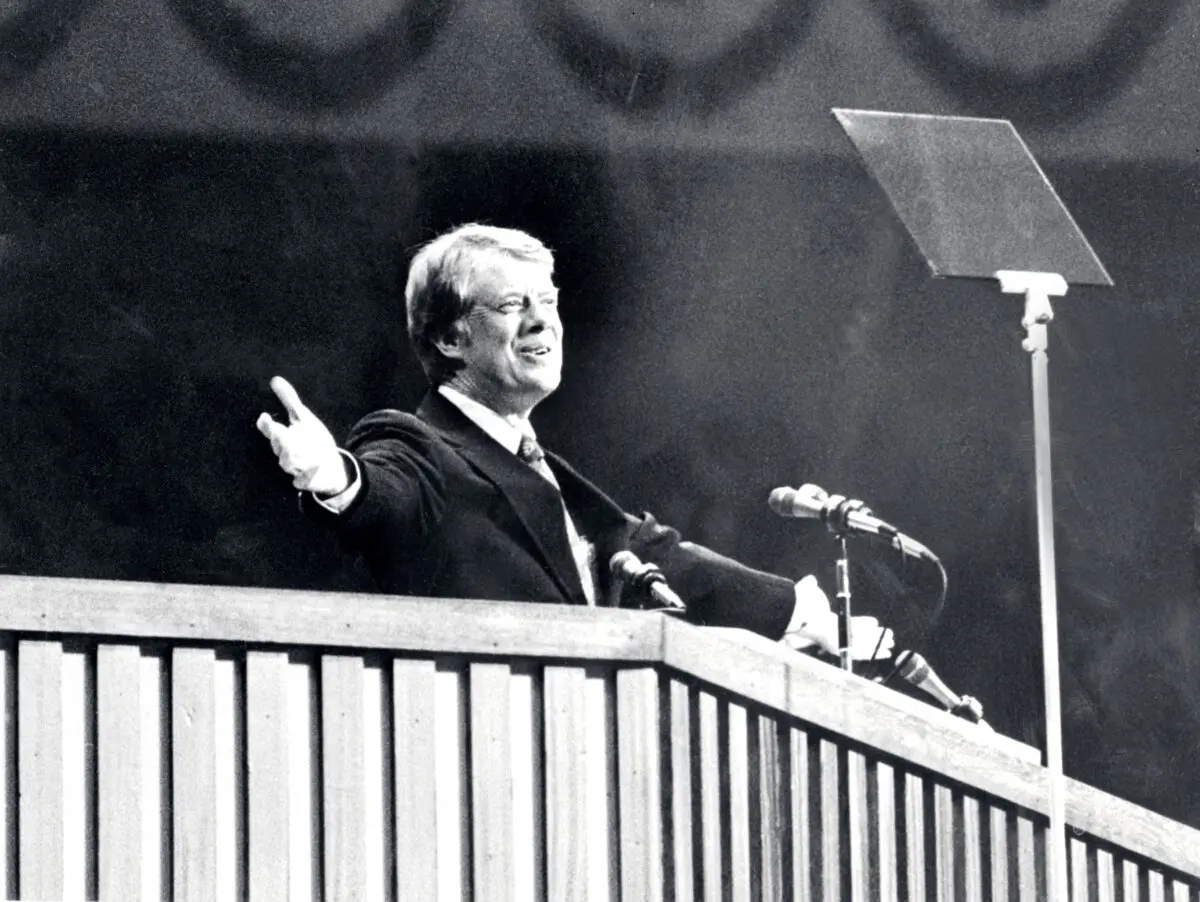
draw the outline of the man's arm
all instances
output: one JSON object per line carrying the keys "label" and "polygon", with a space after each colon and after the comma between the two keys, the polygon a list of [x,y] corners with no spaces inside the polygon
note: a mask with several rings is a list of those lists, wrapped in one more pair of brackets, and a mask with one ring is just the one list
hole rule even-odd
{"label": "man's arm", "polygon": [[302,403],[294,388],[282,377],[274,377],[270,384],[288,414],[288,424],[281,424],[264,412],[257,420],[257,428],[268,439],[282,469],[293,477],[293,485],[301,491],[301,507],[309,514],[335,530],[348,547],[364,552],[383,545],[393,550],[404,547],[417,538],[420,532],[441,515],[444,494],[440,472],[433,458],[431,434],[413,417],[393,411],[380,411],[365,418],[351,431],[346,450],[340,449],[326,426]]}
{"label": "man's arm", "polygon": [[[638,521],[630,536],[630,547],[637,555],[660,565],[669,583],[687,602],[690,620],[707,625],[745,628],[798,649],[815,644],[832,655],[838,652],[838,620],[814,576],[807,576],[797,582],[754,569],[700,545],[681,540],[678,531],[659,523],[647,513]],[[852,628],[852,651],[855,659],[889,656],[894,642],[890,629],[881,628],[875,617],[853,617]]]}

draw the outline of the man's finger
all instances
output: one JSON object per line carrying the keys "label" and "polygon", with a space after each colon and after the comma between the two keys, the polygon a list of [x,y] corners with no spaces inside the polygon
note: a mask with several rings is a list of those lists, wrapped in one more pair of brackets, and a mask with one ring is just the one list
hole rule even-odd
{"label": "man's finger", "polygon": [[288,414],[290,422],[294,423],[308,413],[307,409],[294,388],[283,377],[275,376],[270,381],[270,386]]}

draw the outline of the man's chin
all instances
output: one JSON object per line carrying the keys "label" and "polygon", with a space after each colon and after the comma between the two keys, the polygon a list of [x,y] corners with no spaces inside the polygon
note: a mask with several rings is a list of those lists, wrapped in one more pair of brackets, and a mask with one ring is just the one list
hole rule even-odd
{"label": "man's chin", "polygon": [[527,384],[530,393],[540,395],[539,400],[543,400],[555,391],[561,383],[561,376],[547,374],[539,378],[531,379]]}
{"label": "man's chin", "polygon": [[547,396],[557,390],[561,383],[561,378],[539,382],[538,388]]}

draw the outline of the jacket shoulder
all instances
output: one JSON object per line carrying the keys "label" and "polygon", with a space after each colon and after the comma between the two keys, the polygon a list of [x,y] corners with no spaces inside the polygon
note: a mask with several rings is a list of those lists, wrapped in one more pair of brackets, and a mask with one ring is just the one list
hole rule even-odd
{"label": "jacket shoulder", "polygon": [[429,425],[413,414],[393,409],[381,409],[366,415],[351,428],[346,441],[347,450],[354,451],[365,446],[382,442],[397,441],[409,444],[427,444],[435,439],[436,435]]}

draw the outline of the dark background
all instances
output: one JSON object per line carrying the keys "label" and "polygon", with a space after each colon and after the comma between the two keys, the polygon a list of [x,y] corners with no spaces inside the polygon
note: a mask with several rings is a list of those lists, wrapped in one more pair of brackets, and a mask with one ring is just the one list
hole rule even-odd
{"label": "dark background", "polygon": [[[568,343],[564,385],[535,415],[541,436],[630,509],[646,509],[717,550],[793,578],[815,568],[829,590],[835,549],[818,525],[775,519],[765,504],[772,487],[812,482],[856,496],[940,553],[950,575],[948,604],[929,632],[939,586],[933,573],[866,544],[852,547],[854,604],[893,625],[956,689],[978,696],[998,730],[1038,744],[1042,718],[1029,357],[1020,347],[1022,301],[985,282],[934,279],[826,111],[844,103],[1012,117],[1117,284],[1111,289],[1075,287],[1056,303],[1050,334],[1056,528],[1068,774],[1200,827],[1200,778],[1189,764],[1200,743],[1200,627],[1193,574],[1191,502],[1195,469],[1198,156],[1169,124],[1144,137],[1138,119],[1178,85],[1168,77],[1179,4],[1142,3],[1136,28],[1115,2],[1095,35],[1081,27],[1061,65],[1034,55],[1003,69],[977,63],[979,35],[954,33],[951,13],[925,22],[918,5],[767,4],[696,30],[696,49],[666,25],[629,36],[625,3],[588,18],[575,4],[527,1],[491,21],[469,7],[415,2],[365,28],[361,42],[320,40],[248,3],[240,20],[216,3],[139,7],[149,40],[190,46],[177,65],[203,87],[181,94],[167,69],[118,72],[110,42],[124,35],[121,3],[20,7],[0,33],[9,68],[0,119],[0,570],[13,573],[306,588],[367,589],[362,572],[297,512],[294,495],[252,423],[262,409],[279,413],[266,381],[282,373],[338,435],[375,406],[414,407],[425,386],[403,333],[402,280],[413,248],[449,226],[474,219],[529,229],[557,250]],[[481,46],[465,99],[437,87],[457,52],[518,34],[527,43],[498,61]],[[859,16],[892,43],[891,65],[925,86],[911,97],[884,77],[871,47],[845,44]],[[1054,15],[1055,3],[987,7],[997,29]],[[810,68],[856,74],[859,84],[808,83],[798,102],[780,92]],[[218,110],[192,101],[205,91],[228,102]],[[389,111],[405,102],[417,112],[403,125]]]}

